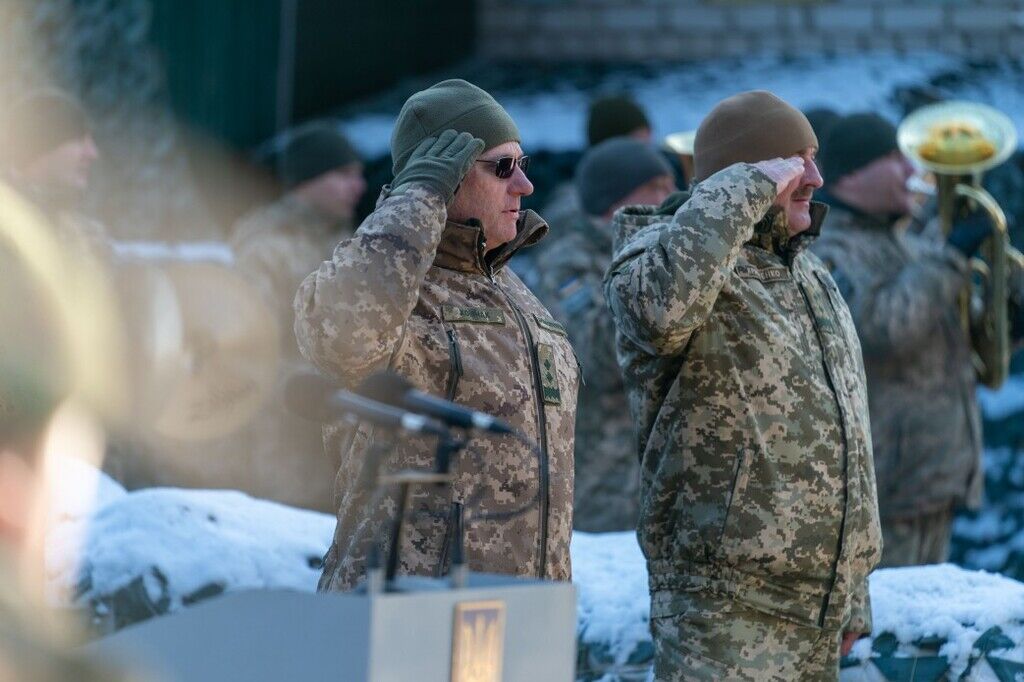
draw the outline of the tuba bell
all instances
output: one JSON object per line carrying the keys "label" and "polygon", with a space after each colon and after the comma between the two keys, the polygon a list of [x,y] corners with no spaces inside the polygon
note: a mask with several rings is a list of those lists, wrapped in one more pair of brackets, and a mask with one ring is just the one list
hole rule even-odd
{"label": "tuba bell", "polygon": [[938,220],[943,233],[949,235],[955,220],[978,207],[990,215],[995,230],[980,249],[981,258],[972,258],[972,287],[961,294],[960,313],[964,330],[970,337],[979,382],[991,388],[998,388],[1008,376],[1010,349],[1008,310],[1008,280],[1010,259],[1024,264],[1024,256],[1009,244],[1006,215],[992,196],[980,186],[983,173],[1007,160],[1016,149],[1017,135],[1011,120],[998,110],[983,104],[960,101],[950,101],[922,107],[906,118],[898,128],[897,139],[900,150],[917,168],[934,173]]}
{"label": "tuba bell", "polygon": [[663,145],[667,150],[676,155],[683,171],[684,179],[686,184],[692,183],[694,174],[694,143],[696,135],[696,129],[685,131],[677,132],[667,135],[663,141]]}

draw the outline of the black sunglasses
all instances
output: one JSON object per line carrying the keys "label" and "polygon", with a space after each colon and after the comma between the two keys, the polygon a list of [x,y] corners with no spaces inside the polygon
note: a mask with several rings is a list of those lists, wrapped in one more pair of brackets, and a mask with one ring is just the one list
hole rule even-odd
{"label": "black sunglasses", "polygon": [[513,175],[516,165],[522,170],[525,175],[529,166],[529,156],[524,156],[517,158],[509,156],[493,160],[478,159],[477,161],[483,163],[493,164],[495,174],[498,178],[505,179],[509,178]]}

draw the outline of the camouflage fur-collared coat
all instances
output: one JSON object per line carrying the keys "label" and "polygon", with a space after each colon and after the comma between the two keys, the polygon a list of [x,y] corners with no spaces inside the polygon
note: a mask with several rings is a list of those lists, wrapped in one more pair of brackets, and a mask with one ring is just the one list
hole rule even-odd
{"label": "camouflage fur-collared coat", "polygon": [[640,544],[648,563],[653,617],[677,615],[688,591],[716,594],[797,623],[834,630],[870,631],[866,577],[879,560],[881,544],[861,350],[849,312],[826,267],[803,247],[816,234],[824,207],[815,204],[812,228],[790,240],[782,213],[772,208],[776,185],[751,164],[736,164],[696,185],[691,196],[675,195],[659,208],[631,207],[617,213],[617,251],[606,281],[606,294],[616,322],[619,359],[637,428],[641,467]]}
{"label": "camouflage fur-collared coat", "polygon": [[[391,196],[387,189],[354,238],[340,244],[332,257],[304,281],[296,297],[296,333],[301,351],[323,371],[352,388],[374,371],[387,368],[398,372],[422,390],[504,419],[540,446],[535,450],[507,437],[475,436],[454,464],[454,491],[426,487],[415,492],[401,542],[399,572],[422,575],[444,574],[449,564],[453,529],[462,521],[466,530],[466,557],[471,570],[566,580],[571,578],[569,548],[572,519],[572,451],[579,368],[564,330],[505,264],[514,251],[541,238],[548,228],[533,212],[524,212],[516,239],[488,253],[481,228],[446,222],[446,208],[439,195],[416,186]],[[364,575],[367,556],[376,537],[384,548],[397,506],[396,491],[388,489],[376,498],[367,481],[367,445],[382,438],[363,425],[356,430],[336,423],[324,428],[325,448],[341,456],[335,496],[339,520],[320,583],[321,590],[349,589]],[[433,468],[434,440],[425,438],[398,438],[394,449],[383,458],[383,470]],[[481,518],[520,509],[525,512],[512,518]]]}
{"label": "camouflage fur-collared coat", "polygon": [[581,213],[563,228],[566,232],[558,237],[557,248],[546,249],[537,261],[541,279],[539,295],[566,328],[583,367],[584,381],[580,394],[576,426],[574,500],[574,528],[588,532],[635,530],[639,504],[639,463],[635,447],[635,435],[621,374],[615,357],[615,326],[604,297],[603,278],[612,257],[612,226],[610,221],[589,217]]}
{"label": "camouflage fur-collared coat", "polygon": [[966,259],[937,239],[897,229],[889,223],[840,207],[832,207],[822,238],[811,248],[826,262],[851,310],[863,349],[868,384],[874,454],[878,478],[880,510],[883,518],[905,518],[948,509],[955,504],[978,505],[981,493],[981,428],[970,344],[959,319],[958,295],[969,282]]}

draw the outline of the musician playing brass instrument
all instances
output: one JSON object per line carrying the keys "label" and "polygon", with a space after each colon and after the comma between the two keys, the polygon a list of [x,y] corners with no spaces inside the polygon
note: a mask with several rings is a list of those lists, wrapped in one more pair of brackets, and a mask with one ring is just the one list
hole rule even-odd
{"label": "musician playing brass instrument", "polygon": [[[881,566],[901,566],[945,562],[948,556],[953,510],[958,506],[976,507],[980,502],[983,479],[981,421],[974,390],[979,382],[998,383],[1005,374],[1005,357],[986,356],[987,366],[978,367],[972,336],[984,322],[975,315],[964,316],[965,292],[970,292],[971,260],[992,241],[995,219],[961,201],[948,212],[946,229],[915,234],[903,227],[916,204],[907,185],[915,169],[898,144],[896,127],[875,114],[853,114],[834,124],[822,145],[822,164],[826,185],[818,197],[832,206],[820,239],[811,247],[829,266],[853,316],[861,342],[868,384],[872,435],[884,545]],[[991,140],[954,119],[948,124],[934,123],[921,127],[915,163],[991,162],[998,151]],[[1024,291],[1020,268],[1009,258],[1008,262],[1009,304],[994,305],[1007,338],[1020,339],[1024,330],[1020,314]],[[940,187],[949,183],[940,177]]]}

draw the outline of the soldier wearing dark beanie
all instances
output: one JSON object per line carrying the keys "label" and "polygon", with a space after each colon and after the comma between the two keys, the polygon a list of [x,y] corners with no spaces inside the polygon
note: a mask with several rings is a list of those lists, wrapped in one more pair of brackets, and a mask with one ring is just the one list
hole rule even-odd
{"label": "soldier wearing dark beanie", "polygon": [[858,113],[843,117],[831,125],[826,135],[819,159],[826,183],[831,184],[843,177],[858,170],[898,149],[896,129],[894,125],[882,117],[874,113]]}
{"label": "soldier wearing dark beanie", "polygon": [[662,176],[672,176],[672,170],[664,158],[648,144],[624,136],[607,140],[590,149],[581,160],[576,172],[576,182],[583,208],[590,216],[602,216],[613,206],[636,189],[653,179]]}
{"label": "soldier wearing dark beanie", "polygon": [[805,115],[770,92],[761,90],[741,93],[723,100],[711,111],[698,128],[694,143],[694,181],[699,182],[736,162],[754,163],[768,159],[789,157],[809,147],[818,147],[818,140]]}
{"label": "soldier wearing dark beanie", "polygon": [[361,161],[359,154],[344,135],[334,125],[318,122],[297,130],[289,140],[282,154],[280,166],[280,173],[282,181],[287,188],[293,188],[333,170]]}
{"label": "soldier wearing dark beanie", "polygon": [[601,98],[592,102],[589,108],[587,129],[588,143],[593,146],[613,137],[624,136],[630,136],[641,130],[650,131],[651,125],[646,115],[641,107],[629,97],[624,95],[619,95]]}

